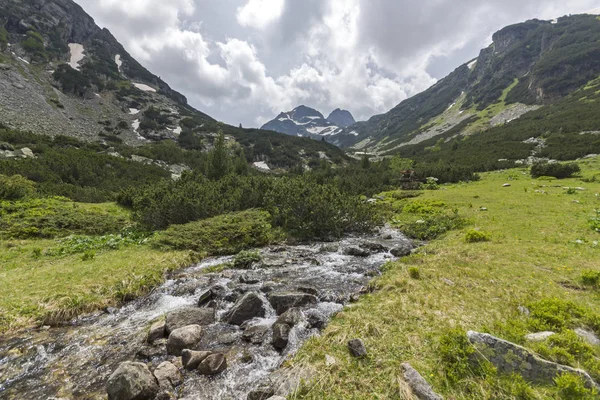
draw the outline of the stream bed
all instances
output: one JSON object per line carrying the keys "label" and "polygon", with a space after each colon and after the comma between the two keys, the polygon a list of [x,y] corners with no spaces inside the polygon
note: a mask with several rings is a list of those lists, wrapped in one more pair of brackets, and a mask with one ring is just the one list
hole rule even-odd
{"label": "stream bed", "polygon": [[[207,268],[218,266],[231,261],[231,257],[213,258],[172,274],[165,283],[148,295],[122,307],[75,320],[68,326],[27,331],[16,336],[0,338],[0,399],[106,399],[105,385],[109,377],[123,361],[145,362],[153,369],[166,359],[177,365],[176,357],[167,355],[165,339],[149,344],[146,339],[150,325],[164,316],[182,309],[205,308],[213,314],[212,320],[202,327],[203,337],[195,350],[218,352],[226,355],[228,368],[217,376],[200,376],[196,371],[184,371],[184,382],[176,388],[176,398],[189,400],[196,399],[246,400],[248,394],[264,383],[310,337],[319,334],[333,316],[365,292],[369,281],[380,273],[380,269],[386,262],[410,253],[414,245],[399,232],[385,228],[375,235],[341,240],[337,242],[268,247],[260,250],[262,261],[249,270],[228,269],[218,272],[206,272]],[[263,302],[264,316],[253,318],[239,325],[234,324],[226,317],[246,293],[256,293]],[[302,319],[291,328],[285,342],[277,348],[273,345],[273,325],[290,304],[289,297],[305,299],[292,305],[301,311]]]}

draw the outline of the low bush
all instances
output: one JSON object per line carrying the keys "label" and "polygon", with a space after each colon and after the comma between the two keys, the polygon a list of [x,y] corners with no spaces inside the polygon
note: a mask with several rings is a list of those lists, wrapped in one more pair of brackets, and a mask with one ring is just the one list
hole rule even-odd
{"label": "low bush", "polygon": [[71,235],[101,235],[119,232],[131,223],[126,214],[114,206],[94,206],[74,203],[64,198],[53,197],[55,198],[40,198],[14,202],[0,201],[0,238],[9,239],[46,238],[63,237]]}
{"label": "low bush", "polygon": [[0,175],[0,200],[7,200],[12,201],[30,198],[35,196],[36,192],[35,184],[34,183],[19,175],[8,176]]}
{"label": "low bush", "polygon": [[443,211],[447,207],[446,203],[441,201],[427,200],[421,201],[414,201],[409,203],[403,208],[403,212],[413,214],[427,215],[439,213]]}
{"label": "low bush", "polygon": [[558,388],[557,394],[559,399],[582,400],[588,400],[597,399],[600,393],[594,388],[586,388],[586,385],[582,377],[572,374],[562,374],[555,379],[555,382]]}
{"label": "low bush", "polygon": [[261,261],[262,258],[259,252],[255,251],[242,251],[236,255],[233,260],[233,267],[236,269],[251,269],[253,265]]}
{"label": "low bush", "polygon": [[418,267],[410,267],[408,271],[410,278],[417,280],[418,280],[421,278],[420,271]]}
{"label": "low bush", "polygon": [[271,227],[271,217],[268,212],[257,210],[249,210],[241,212],[227,214],[204,220],[183,225],[175,225],[163,232],[159,233],[149,241],[156,247],[180,250],[191,250],[204,255],[213,255],[234,254],[246,249],[264,246],[282,239],[280,233]]}
{"label": "low bush", "polygon": [[593,271],[589,270],[591,271],[584,271],[581,276],[581,281],[583,285],[588,286],[595,288],[600,288],[600,271]]}
{"label": "low bush", "polygon": [[580,172],[581,170],[578,164],[574,163],[563,164],[557,163],[535,163],[531,168],[531,175],[533,178],[537,178],[545,176],[554,177],[558,179],[563,179],[568,178]]}
{"label": "low bush", "polygon": [[474,243],[487,242],[491,240],[491,235],[488,233],[478,230],[474,229],[470,229],[466,234],[465,237],[465,241],[468,243]]}
{"label": "low bush", "polygon": [[149,239],[151,234],[144,232],[140,232],[131,228],[126,228],[121,233],[99,236],[86,236],[76,235],[67,237],[63,239],[59,240],[59,246],[46,252],[46,255],[55,256],[60,256],[98,250],[116,250],[128,246],[145,244]]}

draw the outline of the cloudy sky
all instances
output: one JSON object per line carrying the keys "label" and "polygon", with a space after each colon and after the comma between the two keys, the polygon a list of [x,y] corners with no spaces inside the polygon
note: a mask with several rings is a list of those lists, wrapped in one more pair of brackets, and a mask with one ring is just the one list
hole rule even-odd
{"label": "cloudy sky", "polygon": [[461,64],[477,56],[480,49],[489,45],[493,32],[507,25],[532,18],[549,19],[568,14],[580,13],[600,6],[599,0],[420,0],[266,0],[75,0],[103,27],[108,28],[135,58],[173,87],[187,96],[192,105],[218,119],[234,125],[241,123],[246,127],[260,126],[282,111],[288,111],[301,104],[313,107],[326,114],[338,107],[350,110],[357,119],[366,119],[373,115],[387,111],[403,100],[427,88]]}

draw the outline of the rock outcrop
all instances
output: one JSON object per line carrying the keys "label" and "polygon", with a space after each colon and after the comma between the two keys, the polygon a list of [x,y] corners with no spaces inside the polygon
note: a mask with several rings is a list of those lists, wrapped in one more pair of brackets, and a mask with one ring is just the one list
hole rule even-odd
{"label": "rock outcrop", "polygon": [[407,363],[403,363],[401,366],[403,373],[403,377],[411,389],[414,395],[420,400],[443,400],[443,397],[434,392],[431,386],[411,365]]}

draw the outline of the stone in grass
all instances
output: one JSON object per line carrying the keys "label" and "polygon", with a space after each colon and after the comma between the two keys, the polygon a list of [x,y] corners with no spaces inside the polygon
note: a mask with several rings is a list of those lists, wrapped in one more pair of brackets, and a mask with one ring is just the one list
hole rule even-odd
{"label": "stone in grass", "polygon": [[481,357],[490,362],[497,368],[498,372],[505,374],[519,374],[527,381],[542,384],[554,384],[556,378],[561,375],[567,373],[576,375],[582,378],[587,388],[595,388],[599,391],[600,387],[586,371],[559,364],[545,360],[529,350],[523,347],[488,334],[469,331],[466,336],[470,342],[477,350],[472,356],[476,362]]}
{"label": "stone in grass", "polygon": [[167,342],[167,353],[176,356],[180,356],[183,350],[194,348],[199,343],[202,338],[202,328],[198,325],[193,325],[181,328],[172,331]]}
{"label": "stone in grass", "polygon": [[360,339],[353,339],[348,342],[348,347],[352,356],[359,358],[364,357],[367,355],[367,351],[363,341]]}
{"label": "stone in grass", "polygon": [[595,333],[585,329],[581,328],[576,328],[574,331],[579,337],[589,344],[595,346],[600,346],[600,339]]}
{"label": "stone in grass", "polygon": [[220,353],[215,353],[217,354],[212,354],[203,360],[198,367],[198,372],[202,375],[215,375],[220,373],[227,369],[227,364],[226,357]]}
{"label": "stone in grass", "polygon": [[434,392],[430,385],[411,365],[407,363],[403,363],[401,366],[403,373],[404,380],[405,380],[411,389],[413,394],[420,400],[443,400],[443,397]]}
{"label": "stone in grass", "polygon": [[122,362],[119,366],[113,373],[107,381],[106,388],[109,400],[149,400],[154,398],[159,392],[159,386],[154,376],[145,364],[133,362]]}
{"label": "stone in grass", "polygon": [[544,341],[555,334],[555,332],[546,331],[542,332],[532,333],[525,336],[525,339],[529,341],[536,342],[540,342]]}

